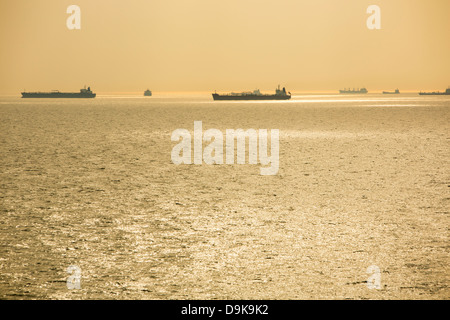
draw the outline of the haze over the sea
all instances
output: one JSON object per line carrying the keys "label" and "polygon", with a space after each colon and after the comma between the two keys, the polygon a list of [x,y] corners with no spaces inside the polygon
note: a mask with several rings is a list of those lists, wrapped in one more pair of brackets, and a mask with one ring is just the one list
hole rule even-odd
{"label": "haze over the sea", "polygon": [[[77,90],[84,85],[89,85],[97,92],[138,92],[150,88],[155,92],[180,91],[247,90],[256,88],[272,91],[278,83],[293,91],[334,91],[344,87],[367,87],[370,92],[398,88],[402,91],[443,90],[450,84],[450,44],[448,40],[450,4],[449,0],[375,0],[325,0],[305,1],[279,0],[261,1],[245,0],[213,1],[209,0],[133,1],[40,0],[36,1],[0,1],[0,95],[16,95],[22,90]],[[81,30],[69,30],[66,26],[67,6],[77,4],[81,10]],[[366,25],[368,5],[377,4],[381,10],[381,30],[369,30]]]}

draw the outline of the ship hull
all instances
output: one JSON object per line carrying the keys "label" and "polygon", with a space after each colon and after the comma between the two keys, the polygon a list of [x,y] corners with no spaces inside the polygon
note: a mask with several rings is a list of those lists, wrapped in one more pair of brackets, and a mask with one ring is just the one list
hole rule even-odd
{"label": "ship hull", "polygon": [[95,98],[97,94],[93,93],[74,93],[54,92],[22,92],[22,98]]}
{"label": "ship hull", "polygon": [[214,100],[288,100],[292,97],[289,95],[284,96],[278,95],[228,95],[212,94]]}
{"label": "ship hull", "polygon": [[398,92],[383,92],[383,94],[401,94]]}
{"label": "ship hull", "polygon": [[433,92],[429,93],[425,92],[421,92],[421,93],[418,94],[421,95],[450,95],[450,93],[442,92]]}

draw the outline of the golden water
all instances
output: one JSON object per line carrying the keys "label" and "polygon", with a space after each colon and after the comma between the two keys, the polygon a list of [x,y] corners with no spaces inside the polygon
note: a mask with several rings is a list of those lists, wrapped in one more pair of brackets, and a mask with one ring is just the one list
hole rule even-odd
{"label": "golden water", "polygon": [[[390,97],[371,94],[363,96],[297,96],[287,102],[213,102],[210,96],[182,96],[159,98],[101,96],[86,100],[0,98],[0,298],[5,299],[316,299],[450,299],[449,282],[450,118],[450,97],[423,97],[413,94]],[[259,165],[173,165],[170,158],[172,131],[181,127],[192,131],[195,119],[203,122],[203,129],[280,129],[280,168],[277,176],[260,176]],[[368,289],[366,268],[372,265],[380,266],[382,290]],[[81,267],[81,290],[69,290],[66,284],[70,264]]]}

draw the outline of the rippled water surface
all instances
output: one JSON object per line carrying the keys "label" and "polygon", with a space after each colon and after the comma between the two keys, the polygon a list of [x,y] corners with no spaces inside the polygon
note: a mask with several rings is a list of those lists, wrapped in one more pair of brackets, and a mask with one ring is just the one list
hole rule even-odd
{"label": "rippled water surface", "polygon": [[[84,100],[0,98],[0,299],[390,299],[450,299],[449,289],[450,111],[450,97],[403,94],[393,97],[371,94],[363,96],[297,96],[287,102],[215,102],[208,96],[127,97],[107,96]],[[182,127],[192,132],[195,119],[203,122],[203,129],[280,129],[280,168],[277,176],[260,176],[259,165],[175,165],[171,163],[172,131]],[[81,290],[69,290],[66,284],[70,264],[81,268]],[[373,264],[380,268],[381,290],[368,289],[366,269]]]}

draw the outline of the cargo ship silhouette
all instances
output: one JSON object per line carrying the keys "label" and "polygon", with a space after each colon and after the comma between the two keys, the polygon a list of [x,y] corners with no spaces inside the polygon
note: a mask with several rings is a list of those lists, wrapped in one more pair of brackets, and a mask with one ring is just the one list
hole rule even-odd
{"label": "cargo ship silhouette", "polygon": [[419,92],[419,95],[450,95],[450,87],[448,88],[447,88],[445,92]]}
{"label": "cargo ship silhouette", "polygon": [[366,88],[362,88],[357,90],[353,89],[354,90],[350,90],[350,87],[349,89],[339,90],[340,92],[340,94],[364,94],[368,93],[367,89]]}
{"label": "cargo ship silhouette", "polygon": [[92,98],[96,97],[96,94],[91,91],[89,86],[88,88],[80,89],[80,92],[61,92],[57,90],[56,90],[49,92],[22,92],[22,98]]}
{"label": "cargo ship silhouette", "polygon": [[399,89],[396,89],[394,92],[384,91],[383,90],[383,94],[400,94]]}
{"label": "cargo ship silhouette", "polygon": [[287,100],[291,98],[291,93],[289,92],[287,93],[285,88],[281,89],[279,85],[276,90],[275,94],[262,94],[258,88],[252,92],[231,93],[227,94],[221,94],[213,93],[212,95],[214,100]]}

